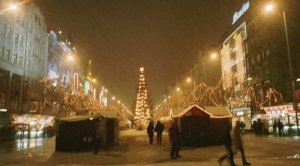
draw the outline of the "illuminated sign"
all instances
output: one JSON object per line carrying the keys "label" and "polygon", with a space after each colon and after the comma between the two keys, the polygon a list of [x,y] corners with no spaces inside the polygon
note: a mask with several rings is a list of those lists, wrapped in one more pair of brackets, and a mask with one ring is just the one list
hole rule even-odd
{"label": "illuminated sign", "polygon": [[0,109],[0,112],[7,112],[7,109]]}
{"label": "illuminated sign", "polygon": [[242,7],[239,11],[234,13],[233,17],[232,26],[247,10],[249,9],[250,5],[249,1],[245,3],[244,3]]}
{"label": "illuminated sign", "polygon": [[87,95],[90,88],[89,82],[86,80],[84,84],[84,89],[85,95]]}

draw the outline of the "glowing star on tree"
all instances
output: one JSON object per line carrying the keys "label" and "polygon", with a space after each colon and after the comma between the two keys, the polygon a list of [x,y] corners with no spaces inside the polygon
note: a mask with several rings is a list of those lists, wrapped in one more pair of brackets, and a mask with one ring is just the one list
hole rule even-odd
{"label": "glowing star on tree", "polygon": [[149,103],[147,87],[146,81],[144,73],[144,69],[142,66],[140,69],[139,84],[138,82],[137,97],[135,107],[135,115],[134,117],[135,123],[138,129],[140,129],[145,128],[147,124],[150,120],[152,117],[150,108]]}

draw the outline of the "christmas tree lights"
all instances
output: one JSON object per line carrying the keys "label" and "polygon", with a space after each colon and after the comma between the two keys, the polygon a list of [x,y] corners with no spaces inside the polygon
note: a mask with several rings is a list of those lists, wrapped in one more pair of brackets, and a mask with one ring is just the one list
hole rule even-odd
{"label": "christmas tree lights", "polygon": [[145,128],[148,122],[149,122],[152,117],[150,108],[149,103],[149,98],[148,94],[146,81],[144,73],[144,68],[142,67],[141,66],[140,71],[139,81],[138,85],[136,102],[135,107],[135,113],[134,120],[137,127],[139,129]]}

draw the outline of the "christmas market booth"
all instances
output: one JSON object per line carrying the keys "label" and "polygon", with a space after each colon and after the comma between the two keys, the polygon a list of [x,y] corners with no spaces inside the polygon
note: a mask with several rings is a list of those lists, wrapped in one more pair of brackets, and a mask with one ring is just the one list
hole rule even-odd
{"label": "christmas market booth", "polygon": [[55,117],[53,116],[46,115],[32,114],[24,114],[20,115],[16,114],[12,114],[11,117],[11,126],[15,127],[16,133],[16,137],[19,138],[29,138],[36,137],[34,138],[41,137],[50,137],[54,135],[54,122]]}
{"label": "christmas market booth", "polygon": [[217,145],[222,144],[223,140],[223,132],[227,126],[231,123],[231,119],[232,115],[226,107],[216,106],[218,107],[206,107],[204,109],[196,105],[194,105],[178,112],[172,112],[171,115],[172,119],[176,122],[179,127],[180,132],[181,136],[182,145],[187,146],[202,146]]}
{"label": "christmas market booth", "polygon": [[118,125],[116,116],[114,111],[101,111],[104,112],[108,112],[110,113],[105,113],[89,115],[81,116],[76,116],[65,118],[57,119],[56,124],[56,151],[89,151],[94,149],[96,134],[96,132],[100,131],[101,139],[101,146],[108,145],[116,144],[118,141]]}

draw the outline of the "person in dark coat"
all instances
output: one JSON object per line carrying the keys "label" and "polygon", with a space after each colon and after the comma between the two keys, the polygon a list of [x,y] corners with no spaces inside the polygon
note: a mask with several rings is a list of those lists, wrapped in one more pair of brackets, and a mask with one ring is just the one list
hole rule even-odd
{"label": "person in dark coat", "polygon": [[150,121],[147,128],[147,133],[149,138],[149,142],[152,146],[153,142],[154,130],[154,125],[152,121]]}
{"label": "person in dark coat", "polygon": [[273,125],[273,132],[274,136],[277,136],[277,130],[278,124],[275,118]]}
{"label": "person in dark coat", "polygon": [[231,124],[229,124],[225,129],[223,135],[223,143],[228,153],[222,156],[218,161],[219,164],[222,165],[222,161],[225,159],[229,160],[230,166],[236,166],[234,162],[233,156],[233,152],[231,146],[232,148],[232,141],[230,131],[231,133]]}
{"label": "person in dark coat", "polygon": [[159,121],[157,121],[154,131],[157,133],[157,144],[160,144],[161,146],[162,142],[162,134],[164,130],[164,125]]}
{"label": "person in dark coat", "polygon": [[242,135],[240,129],[241,124],[240,121],[236,121],[236,124],[233,131],[234,141],[236,148],[240,151],[242,159],[243,164],[244,166],[247,165],[251,165],[250,163],[246,161],[243,145],[242,139]]}
{"label": "person in dark coat", "polygon": [[246,126],[244,122],[242,120],[241,123],[241,127],[240,125],[241,129],[241,133],[244,134],[245,134],[245,128]]}
{"label": "person in dark coat", "polygon": [[171,153],[171,159],[176,159],[182,157],[179,155],[180,141],[180,135],[178,127],[176,124],[177,123],[172,123],[172,125],[169,129],[169,137],[171,144],[172,142]]}
{"label": "person in dark coat", "polygon": [[263,134],[263,130],[264,126],[261,120],[262,119],[258,119],[257,124],[257,132],[258,136],[262,136]]}
{"label": "person in dark coat", "polygon": [[282,122],[278,119],[278,124],[279,136],[284,136],[283,130],[284,126]]}

